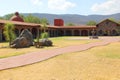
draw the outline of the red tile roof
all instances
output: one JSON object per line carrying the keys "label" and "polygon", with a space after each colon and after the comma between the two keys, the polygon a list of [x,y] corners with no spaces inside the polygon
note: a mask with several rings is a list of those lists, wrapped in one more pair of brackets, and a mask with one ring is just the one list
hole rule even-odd
{"label": "red tile roof", "polygon": [[17,25],[21,25],[25,26],[23,25],[30,26],[37,27],[41,25],[39,24],[32,23],[20,22],[7,20],[0,20],[0,22],[1,24],[10,23]]}
{"label": "red tile roof", "polygon": [[96,25],[98,25],[106,21],[109,21],[114,23],[118,25],[120,25],[120,24],[114,21],[109,19],[104,19],[106,20],[103,20]]}
{"label": "red tile roof", "polygon": [[53,28],[66,29],[87,29],[85,28],[89,29],[92,28],[96,28],[96,26],[89,26],[85,25],[81,25],[79,26],[48,26],[48,28]]}
{"label": "red tile roof", "polygon": [[[96,26],[89,26],[85,25],[75,26],[54,26],[48,25],[48,28],[52,28],[57,29],[55,28],[60,29],[87,29],[96,28]],[[24,22],[20,22],[7,20],[0,20],[0,23],[3,24],[8,23],[12,23],[16,25],[22,25],[25,26],[23,25],[35,27],[42,26],[41,24],[30,23]]]}

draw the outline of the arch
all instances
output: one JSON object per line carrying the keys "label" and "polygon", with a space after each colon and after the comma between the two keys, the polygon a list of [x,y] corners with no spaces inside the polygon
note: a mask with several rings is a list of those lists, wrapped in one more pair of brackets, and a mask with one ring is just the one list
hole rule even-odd
{"label": "arch", "polygon": [[32,32],[33,38],[36,38],[37,36],[37,29],[36,28],[32,28]]}
{"label": "arch", "polygon": [[71,36],[72,35],[72,31],[70,30],[66,30],[66,36]]}
{"label": "arch", "polygon": [[49,29],[49,36],[52,37],[52,33],[53,34],[51,29],[50,31]]}
{"label": "arch", "polygon": [[118,32],[116,30],[112,30],[112,35],[114,36],[118,35]]}
{"label": "arch", "polygon": [[104,36],[110,36],[111,35],[111,31],[109,30],[105,30],[104,32]]}
{"label": "arch", "polygon": [[82,30],[81,33],[82,36],[88,36],[88,30]]}
{"label": "arch", "polygon": [[15,29],[15,33],[18,38],[19,35],[19,31],[16,27]]}
{"label": "arch", "polygon": [[58,32],[58,36],[64,36],[64,31],[63,30],[59,30]]}
{"label": "arch", "polygon": [[74,30],[74,36],[80,36],[80,31],[78,30]]}
{"label": "arch", "polygon": [[98,32],[99,35],[103,35],[104,31],[100,30]]}

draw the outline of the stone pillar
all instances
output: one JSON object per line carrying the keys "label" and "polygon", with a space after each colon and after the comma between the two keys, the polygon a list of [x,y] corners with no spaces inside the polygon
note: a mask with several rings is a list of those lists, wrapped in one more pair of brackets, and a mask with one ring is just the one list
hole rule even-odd
{"label": "stone pillar", "polygon": [[40,36],[39,27],[37,30],[37,36],[39,39]]}
{"label": "stone pillar", "polygon": [[74,30],[70,30],[72,31],[72,36],[74,36]]}
{"label": "stone pillar", "polygon": [[2,29],[0,29],[0,43],[2,40]]}
{"label": "stone pillar", "polygon": [[90,32],[89,31],[89,30],[87,30],[88,32],[88,37]]}
{"label": "stone pillar", "polygon": [[49,37],[51,37],[52,33],[51,34],[51,29],[49,29]]}
{"label": "stone pillar", "polygon": [[18,29],[18,33],[20,36],[20,31],[22,30]]}
{"label": "stone pillar", "polygon": [[53,29],[53,37],[55,37],[56,33],[55,29],[54,31]]}
{"label": "stone pillar", "polygon": [[56,38],[58,35],[58,30],[56,30]]}
{"label": "stone pillar", "polygon": [[80,37],[81,35],[81,30],[79,30],[80,35],[79,33]]}
{"label": "stone pillar", "polygon": [[66,32],[67,31],[63,30],[64,32],[63,36],[66,36]]}
{"label": "stone pillar", "polygon": [[51,30],[51,37],[55,36],[54,35],[54,30]]}
{"label": "stone pillar", "polygon": [[54,36],[57,37],[57,30],[54,31]]}

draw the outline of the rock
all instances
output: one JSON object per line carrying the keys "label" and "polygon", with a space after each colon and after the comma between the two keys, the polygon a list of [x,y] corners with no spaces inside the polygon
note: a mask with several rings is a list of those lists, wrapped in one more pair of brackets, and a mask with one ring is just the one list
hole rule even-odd
{"label": "rock", "polygon": [[43,39],[40,41],[42,44],[42,46],[52,46],[52,44],[53,44],[51,40],[47,39]]}
{"label": "rock", "polygon": [[23,30],[18,38],[17,38],[11,43],[11,47],[14,48],[20,48],[29,47],[33,45],[33,40],[32,33],[26,29],[24,30]]}
{"label": "rock", "polygon": [[93,39],[98,39],[98,36],[91,36],[88,38]]}

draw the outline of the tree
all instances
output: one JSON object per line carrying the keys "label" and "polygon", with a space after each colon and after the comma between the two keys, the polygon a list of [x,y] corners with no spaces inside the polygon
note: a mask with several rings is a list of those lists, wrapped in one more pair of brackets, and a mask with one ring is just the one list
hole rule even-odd
{"label": "tree", "polygon": [[89,26],[95,26],[97,23],[96,22],[91,20],[92,21],[88,21],[87,24]]}
{"label": "tree", "polygon": [[2,17],[0,17],[0,19],[5,19]]}
{"label": "tree", "polygon": [[48,21],[46,18],[42,18],[41,21],[42,26],[41,27],[43,30],[43,32],[46,32]]}
{"label": "tree", "polygon": [[109,20],[116,22],[117,21],[113,18],[109,18]]}
{"label": "tree", "polygon": [[8,14],[3,17],[5,20],[10,20],[12,16],[14,16],[13,12],[12,14]]}
{"label": "tree", "polygon": [[75,26],[75,24],[73,23],[67,23],[66,26]]}
{"label": "tree", "polygon": [[25,22],[33,23],[37,23],[40,24],[41,22],[40,18],[37,17],[30,14],[28,16],[24,17],[23,17]]}
{"label": "tree", "polygon": [[15,28],[13,24],[11,23],[6,23],[4,28],[4,32],[3,32],[7,41],[9,41],[9,46],[10,46],[12,41],[16,38],[16,36],[14,32]]}
{"label": "tree", "polygon": [[120,21],[117,22],[120,24]]}
{"label": "tree", "polygon": [[[43,38],[48,38],[49,37],[49,34],[46,32],[48,21],[46,18],[42,18],[40,23],[41,23],[41,26],[40,27],[42,29],[43,32],[41,33],[41,36],[40,33],[37,34],[37,42],[39,42],[40,37],[43,39]],[[39,35],[40,35],[40,36]]]}
{"label": "tree", "polygon": [[[3,17],[3,19],[8,20],[12,19],[10,18],[12,17],[16,14],[11,13],[13,14],[8,14]],[[20,14],[20,17],[24,18],[24,15]]]}
{"label": "tree", "polygon": [[46,32],[48,21],[46,18],[42,18],[41,21],[42,26],[41,27],[43,31],[41,35],[42,40],[43,39],[46,38],[50,37],[49,36],[48,32]]}

